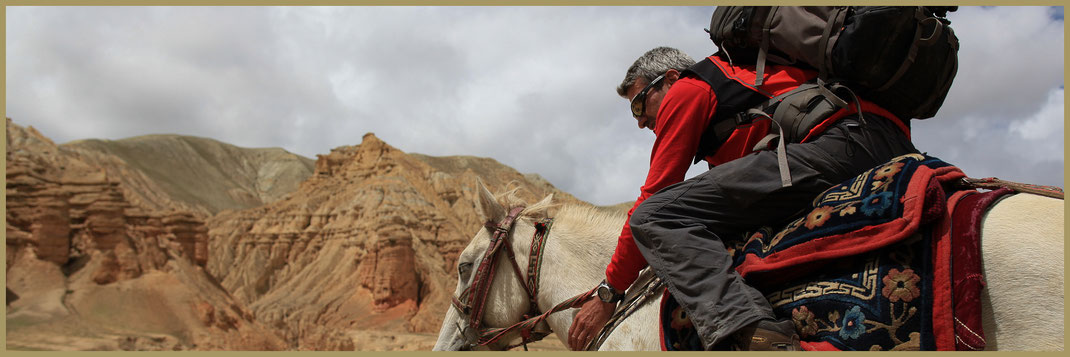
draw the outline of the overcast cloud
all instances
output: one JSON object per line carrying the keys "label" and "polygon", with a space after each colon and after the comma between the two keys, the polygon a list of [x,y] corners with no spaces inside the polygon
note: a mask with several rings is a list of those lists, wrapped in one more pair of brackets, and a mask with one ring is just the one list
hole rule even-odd
{"label": "overcast cloud", "polygon": [[[207,137],[244,147],[279,147],[312,158],[338,146],[359,144],[364,133],[371,132],[401,150],[434,155],[470,155],[491,157],[524,173],[539,173],[557,187],[593,203],[612,204],[635,199],[646,173],[653,133],[637,129],[624,101],[614,93],[627,67],[646,50],[661,45],[677,47],[699,59],[715,51],[704,31],[713,8],[665,7],[262,7],[7,7],[6,115],[22,126],[31,125],[58,143],[87,138],[118,139],[141,135],[167,133]],[[936,118],[913,122],[915,146],[962,168],[968,175],[1063,186],[1064,74],[1062,9],[1045,7],[964,7],[948,16],[961,42],[959,70],[952,90]],[[702,172],[701,163],[690,174]]]}

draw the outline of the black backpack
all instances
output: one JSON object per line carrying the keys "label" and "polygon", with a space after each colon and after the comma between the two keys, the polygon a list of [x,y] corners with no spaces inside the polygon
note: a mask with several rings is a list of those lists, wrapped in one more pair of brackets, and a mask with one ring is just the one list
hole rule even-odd
{"label": "black backpack", "polygon": [[728,7],[718,6],[714,12],[708,33],[719,49],[717,55],[732,63],[756,63],[758,75],[756,86],[760,85],[766,62],[807,67],[818,70],[820,85],[833,84],[848,88],[853,94],[874,102],[904,120],[912,118],[923,119],[933,117],[941,106],[957,71],[958,40],[946,17],[947,11],[955,11],[957,7],[895,6],[860,6],[764,7],[746,6]]}

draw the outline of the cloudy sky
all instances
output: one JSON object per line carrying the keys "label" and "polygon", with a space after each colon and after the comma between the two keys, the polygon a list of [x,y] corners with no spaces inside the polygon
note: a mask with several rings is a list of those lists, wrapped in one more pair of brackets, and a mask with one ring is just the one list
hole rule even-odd
{"label": "cloudy sky", "polygon": [[[614,93],[627,67],[646,50],[661,45],[677,47],[699,59],[716,50],[702,29],[708,26],[712,7],[283,7],[8,7],[6,15],[6,115],[22,126],[31,125],[58,143],[87,138],[118,139],[148,134],[168,133],[206,137],[244,147],[279,147],[312,158],[338,146],[358,144],[368,131],[401,150],[434,155],[469,155],[492,157],[525,173],[539,173],[557,187],[599,205],[634,200],[646,173],[654,133],[637,129],[624,101]],[[1062,7],[964,7],[948,16],[961,42],[959,72],[938,117],[913,123],[913,139],[919,149],[961,167],[968,175],[1064,186],[1064,24]],[[692,175],[702,171],[705,163],[693,167]]]}

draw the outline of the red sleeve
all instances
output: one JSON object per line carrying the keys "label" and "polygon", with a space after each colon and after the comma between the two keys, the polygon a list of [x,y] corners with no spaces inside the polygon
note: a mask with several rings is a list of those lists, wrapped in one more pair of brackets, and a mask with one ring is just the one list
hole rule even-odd
{"label": "red sleeve", "polygon": [[[683,180],[697,150],[702,134],[713,114],[716,102],[715,95],[706,82],[690,78],[682,78],[674,83],[662,101],[655,123],[656,140],[652,149],[648,174],[636,203],[628,213],[629,220],[635,209],[647,198],[665,187]],[[640,270],[648,264],[639,251],[626,221],[619,237],[617,246],[606,271],[607,282],[616,289],[626,289],[635,281]]]}

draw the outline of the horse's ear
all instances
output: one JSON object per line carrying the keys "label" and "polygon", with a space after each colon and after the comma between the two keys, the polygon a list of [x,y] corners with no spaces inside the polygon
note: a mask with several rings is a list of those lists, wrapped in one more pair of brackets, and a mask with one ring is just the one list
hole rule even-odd
{"label": "horse's ear", "polygon": [[506,214],[505,209],[502,205],[498,203],[494,196],[484,184],[481,179],[477,179],[477,189],[479,197],[478,203],[479,203],[484,219],[495,222],[502,220]]}

